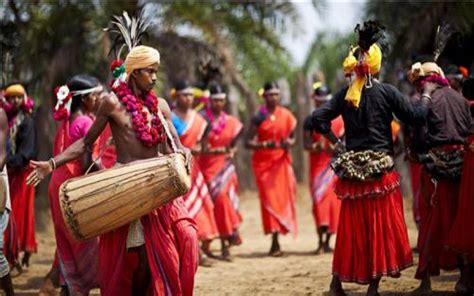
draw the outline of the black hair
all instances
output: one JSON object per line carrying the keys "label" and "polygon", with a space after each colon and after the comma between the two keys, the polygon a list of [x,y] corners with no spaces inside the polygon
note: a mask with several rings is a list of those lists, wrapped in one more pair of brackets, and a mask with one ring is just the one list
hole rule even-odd
{"label": "black hair", "polygon": [[223,88],[220,84],[216,83],[212,83],[211,85],[210,83],[209,90],[211,95],[225,93],[224,89]]}
{"label": "black hair", "polygon": [[330,90],[328,86],[324,85],[322,85],[314,89],[314,94],[317,96],[325,96],[330,94]]}
{"label": "black hair", "polygon": [[267,91],[273,89],[279,89],[279,84],[278,86],[277,82],[273,81],[269,81],[265,83],[263,87],[264,91]]}
{"label": "black hair", "polygon": [[[71,92],[84,90],[96,87],[100,84],[99,80],[96,77],[85,74],[80,74],[72,77],[67,84],[68,87]],[[74,113],[78,109],[81,104],[82,100],[81,100],[85,95],[73,95],[72,100],[70,113]]]}
{"label": "black hair", "polygon": [[179,80],[181,81],[177,81],[174,85],[175,90],[178,91],[184,90],[184,89],[192,87],[191,83],[187,80]]}

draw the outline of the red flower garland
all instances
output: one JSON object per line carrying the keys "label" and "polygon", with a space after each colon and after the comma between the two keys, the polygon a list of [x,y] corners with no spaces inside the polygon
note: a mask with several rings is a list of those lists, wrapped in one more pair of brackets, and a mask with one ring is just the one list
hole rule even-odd
{"label": "red flower garland", "polygon": [[[143,101],[135,97],[125,81],[120,81],[116,86],[112,86],[112,90],[113,90],[132,118],[133,127],[137,137],[146,147],[152,147],[159,143],[165,142],[166,136],[164,129],[158,115],[158,99],[153,92],[149,92],[146,96],[145,100]],[[147,107],[152,116],[151,125],[148,125],[147,112],[143,110],[144,105]]]}
{"label": "red flower garland", "polygon": [[216,119],[211,109],[207,107],[206,112],[206,116],[210,119],[211,123],[211,130],[214,134],[219,135],[224,129],[226,125],[226,116],[225,112],[221,112],[216,121]]}

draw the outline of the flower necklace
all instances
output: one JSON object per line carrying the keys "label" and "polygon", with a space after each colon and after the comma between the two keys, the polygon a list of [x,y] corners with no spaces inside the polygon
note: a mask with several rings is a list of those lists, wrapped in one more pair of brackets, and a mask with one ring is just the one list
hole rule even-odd
{"label": "flower necklace", "polygon": [[[143,101],[137,98],[132,92],[125,81],[123,81],[116,79],[118,80],[112,81],[112,89],[120,101],[126,108],[126,109],[132,118],[132,125],[138,139],[147,147],[152,147],[159,143],[165,142],[166,136],[163,126],[158,115],[158,100],[156,96],[153,92],[149,92]],[[147,107],[152,116],[150,125],[148,121],[148,113],[144,110],[144,106]]]}
{"label": "flower necklace", "polygon": [[212,132],[217,135],[218,135],[224,130],[226,123],[226,116],[225,112],[221,112],[217,120],[216,120],[214,115],[211,109],[209,108],[206,109],[206,114],[209,119],[211,123],[211,132]]}

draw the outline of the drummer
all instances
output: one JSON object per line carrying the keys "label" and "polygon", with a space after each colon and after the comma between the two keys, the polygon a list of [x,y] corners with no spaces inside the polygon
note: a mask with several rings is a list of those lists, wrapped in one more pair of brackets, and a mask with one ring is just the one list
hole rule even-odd
{"label": "drummer", "polygon": [[[128,225],[101,236],[100,241],[100,257],[99,272],[101,295],[145,295],[152,290],[154,295],[170,294],[175,295],[192,295],[198,260],[197,238],[195,222],[190,219],[181,199],[176,199],[144,217],[132,226]],[[129,51],[123,66],[115,60],[112,67],[119,70],[125,68],[124,79],[116,78],[112,88],[115,94],[104,94],[95,120],[85,137],[78,140],[62,153],[47,161],[34,162],[30,163],[35,169],[28,178],[28,183],[36,185],[56,168],[80,157],[89,150],[109,122],[117,153],[117,161],[123,164],[138,160],[156,157],[158,152],[165,154],[171,149],[167,148],[165,131],[156,116],[159,109],[165,116],[177,145],[190,161],[190,151],[183,147],[170,121],[171,117],[170,109],[165,100],[156,97],[153,91],[156,83],[160,59],[159,51],[147,46],[138,46]],[[142,108],[141,112],[128,112],[131,109]]]}

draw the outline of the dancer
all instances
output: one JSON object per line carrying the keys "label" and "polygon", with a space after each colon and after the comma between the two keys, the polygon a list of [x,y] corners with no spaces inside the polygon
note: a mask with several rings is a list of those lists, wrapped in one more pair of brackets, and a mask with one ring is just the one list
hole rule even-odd
{"label": "dancer", "polygon": [[[378,286],[382,276],[399,277],[402,270],[412,265],[412,258],[404,216],[399,174],[393,170],[393,143],[391,125],[394,114],[405,123],[420,125],[424,123],[428,99],[424,96],[419,105],[414,106],[393,86],[378,81],[377,76],[380,71],[382,59],[383,28],[377,22],[369,21],[355,27],[359,37],[358,46],[351,49],[343,64],[345,73],[349,75],[355,75],[349,87],[341,90],[328,102],[312,114],[312,125],[315,130],[326,135],[334,145],[342,145],[341,141],[331,131],[331,121],[341,115],[344,121],[346,146],[347,152],[339,154],[331,165],[338,177],[335,184],[335,192],[342,201],[339,224],[333,260],[333,279],[330,286],[330,295],[346,295],[342,287],[341,281],[369,284],[367,295],[378,295]],[[432,83],[425,85],[426,96],[430,94]]]}
{"label": "dancer", "polygon": [[[55,233],[57,249],[56,253],[60,274],[60,281],[64,295],[88,295],[90,290],[99,286],[98,278],[99,250],[99,242],[97,238],[82,242],[77,241],[70,235],[61,212],[59,196],[59,190],[62,183],[71,178],[83,175],[92,163],[93,156],[91,151],[83,155],[82,159],[70,162],[54,171],[49,186],[49,197]],[[99,96],[102,92],[103,88],[95,77],[84,75],[76,75],[67,84],[58,88],[56,92],[57,100],[53,111],[54,119],[62,123],[55,136],[53,156],[61,153],[73,143],[86,135],[94,120],[94,113],[97,108]]]}
{"label": "dancer", "polygon": [[[472,218],[472,214],[474,210],[474,186],[471,185],[474,178],[474,124],[471,130],[471,134],[468,138],[465,145],[465,153],[461,180],[458,206],[455,220],[453,224],[451,233],[447,245],[451,249],[462,255],[463,260],[466,264],[462,273],[465,278],[464,283],[457,284],[455,288],[458,293],[470,294],[474,293],[474,237],[473,228],[468,226]],[[463,84],[463,94],[469,101],[471,115],[474,121],[474,79],[472,77]]]}
{"label": "dancer", "polygon": [[[37,245],[35,231],[35,218],[34,205],[35,193],[34,188],[26,185],[26,179],[31,170],[28,165],[29,161],[35,158],[37,153],[36,144],[36,133],[33,119],[31,115],[32,111],[33,103],[28,97],[25,88],[20,84],[13,84],[6,88],[4,94],[8,106],[5,106],[8,118],[10,138],[9,154],[7,157],[7,164],[10,186],[16,190],[11,190],[12,215],[6,240],[13,244],[11,260],[16,261],[17,253],[24,252],[21,262],[21,267],[28,267],[31,254],[37,252]],[[14,247],[18,240],[18,248]],[[13,261],[12,263],[18,267]],[[18,268],[20,272],[22,268]]]}
{"label": "dancer", "polygon": [[8,179],[5,166],[7,153],[8,125],[7,115],[4,110],[0,108],[0,285],[7,296],[14,296],[14,291],[10,274],[9,264],[4,253],[4,233],[8,224],[9,217],[11,210],[11,205],[9,192]]}
{"label": "dancer", "polygon": [[243,131],[243,125],[237,118],[228,114],[224,110],[226,99],[226,94],[218,84],[214,84],[210,86],[210,106],[202,112],[204,117],[208,123],[208,131],[202,141],[202,150],[197,159],[209,188],[214,204],[214,212],[218,230],[221,241],[221,248],[222,258],[227,261],[233,261],[230,252],[230,246],[241,240],[238,232],[238,228],[242,220],[240,208],[238,181],[235,166],[233,162],[234,157],[237,152],[237,143]]}
{"label": "dancer", "polygon": [[276,257],[283,256],[279,242],[279,235],[290,232],[296,235],[297,228],[295,203],[296,193],[296,181],[292,166],[292,161],[290,149],[295,143],[295,136],[294,132],[297,123],[296,119],[289,110],[279,105],[280,91],[277,82],[266,82],[263,88],[262,93],[265,103],[254,117],[246,138],[246,147],[253,150],[252,165],[259,192],[264,233],[272,235],[272,242],[269,255]]}
{"label": "dancer", "polygon": [[451,88],[441,68],[434,62],[414,63],[408,74],[408,78],[415,86],[419,92],[423,92],[423,86],[429,83],[435,84],[435,88],[431,96],[427,120],[426,146],[429,152],[422,160],[424,167],[421,178],[423,194],[420,203],[420,230],[418,240],[418,248],[420,255],[419,263],[415,277],[422,280],[420,286],[416,291],[422,293],[431,292],[430,276],[439,274],[441,269],[449,270],[458,267],[458,260],[455,253],[445,248],[448,239],[451,233],[458,206],[458,200],[464,150],[464,143],[470,132],[471,124],[471,117],[467,101],[457,92]]}
{"label": "dancer", "polygon": [[[210,250],[210,242],[219,235],[214,215],[214,206],[206,183],[197,161],[193,161],[193,166],[191,176],[192,183],[190,191],[183,197],[183,199],[190,215],[196,222],[198,229],[198,237],[202,244],[200,254],[200,266],[211,267],[212,263],[207,256],[214,257]],[[202,116],[193,109],[193,89],[188,81],[180,81],[175,86],[173,95],[176,101],[176,107],[171,114],[173,123],[182,144],[186,147],[192,150],[194,154],[201,152],[201,142],[207,127],[207,122]]]}
{"label": "dancer", "polygon": [[[311,128],[311,116],[308,116],[305,121],[304,128],[304,139],[305,149],[310,152],[310,190],[313,202],[313,213],[317,228],[319,244],[315,252],[317,254],[333,252],[330,246],[330,239],[331,235],[336,233],[338,225],[340,206],[340,201],[335,194],[333,189],[335,178],[334,173],[330,166],[331,160],[333,156],[335,147],[324,136],[319,133],[313,132]],[[317,109],[331,99],[328,87],[324,85],[320,82],[316,82],[313,86],[314,90],[312,97]],[[338,117],[331,122],[333,132],[339,139],[344,135],[344,124],[341,117]]]}

